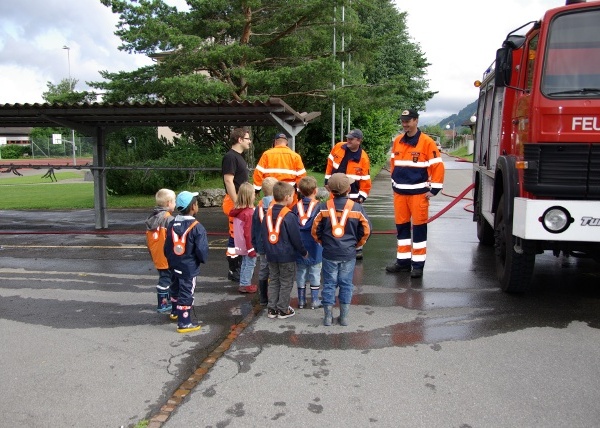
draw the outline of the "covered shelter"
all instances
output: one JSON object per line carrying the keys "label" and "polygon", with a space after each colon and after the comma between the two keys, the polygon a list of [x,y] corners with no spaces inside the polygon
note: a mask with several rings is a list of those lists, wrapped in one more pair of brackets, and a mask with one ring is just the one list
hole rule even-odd
{"label": "covered shelter", "polygon": [[93,161],[92,171],[94,178],[94,208],[96,229],[108,229],[106,170],[106,135],[112,131],[125,127],[161,126],[176,127],[196,127],[211,126],[215,127],[254,126],[277,126],[291,136],[291,149],[295,150],[295,137],[312,121],[320,116],[320,112],[302,113],[297,112],[279,98],[271,98],[266,101],[241,101],[198,103],[97,103],[65,105],[61,104],[8,104],[0,105],[0,127],[48,127],[59,126],[74,129],[83,134],[94,138]]}

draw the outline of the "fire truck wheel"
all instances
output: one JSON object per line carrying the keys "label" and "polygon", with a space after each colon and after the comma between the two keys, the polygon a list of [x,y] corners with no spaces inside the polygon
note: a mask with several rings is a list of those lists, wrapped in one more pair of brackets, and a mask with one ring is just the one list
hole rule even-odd
{"label": "fire truck wheel", "polygon": [[512,234],[512,224],[508,224],[507,217],[505,214],[504,194],[500,199],[497,211],[495,217],[495,223],[494,232],[495,240],[496,270],[502,291],[509,293],[521,293],[526,292],[529,288],[535,262],[535,251],[530,248],[526,245],[522,245],[522,251],[518,252],[514,249],[515,242],[515,238]]}
{"label": "fire truck wheel", "polygon": [[480,243],[485,246],[492,246],[494,243],[494,230],[490,224],[485,219],[482,214],[482,185],[480,181],[478,187],[477,197],[475,199],[475,208],[477,216],[477,237]]}

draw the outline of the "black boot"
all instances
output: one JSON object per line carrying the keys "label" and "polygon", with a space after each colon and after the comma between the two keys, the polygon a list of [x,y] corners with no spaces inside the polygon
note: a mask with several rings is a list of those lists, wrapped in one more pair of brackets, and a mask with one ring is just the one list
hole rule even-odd
{"label": "black boot", "polygon": [[227,256],[229,270],[228,273],[228,279],[235,282],[239,283],[240,279],[240,277],[241,257],[239,256],[233,257]]}

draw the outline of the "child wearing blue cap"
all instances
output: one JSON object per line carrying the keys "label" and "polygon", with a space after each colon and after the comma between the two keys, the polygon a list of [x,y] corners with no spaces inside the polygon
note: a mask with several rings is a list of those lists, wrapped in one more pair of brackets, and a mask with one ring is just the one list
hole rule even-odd
{"label": "child wearing blue cap", "polygon": [[200,273],[200,264],[206,263],[208,256],[208,243],[206,230],[194,217],[198,212],[197,192],[182,191],[176,198],[176,208],[180,213],[168,226],[165,244],[165,255],[174,274],[174,279],[171,289],[171,296],[172,304],[176,306],[178,319],[177,332],[184,333],[199,330],[201,326],[192,322],[190,314],[194,300],[194,292],[196,284],[196,278]]}

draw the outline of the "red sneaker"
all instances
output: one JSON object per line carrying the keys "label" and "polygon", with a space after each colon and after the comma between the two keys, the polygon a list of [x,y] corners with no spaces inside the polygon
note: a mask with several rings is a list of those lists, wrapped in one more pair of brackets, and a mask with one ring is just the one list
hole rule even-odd
{"label": "red sneaker", "polygon": [[257,285],[251,285],[247,286],[240,286],[237,290],[241,293],[248,293],[253,294],[251,293],[256,293],[258,288]]}

